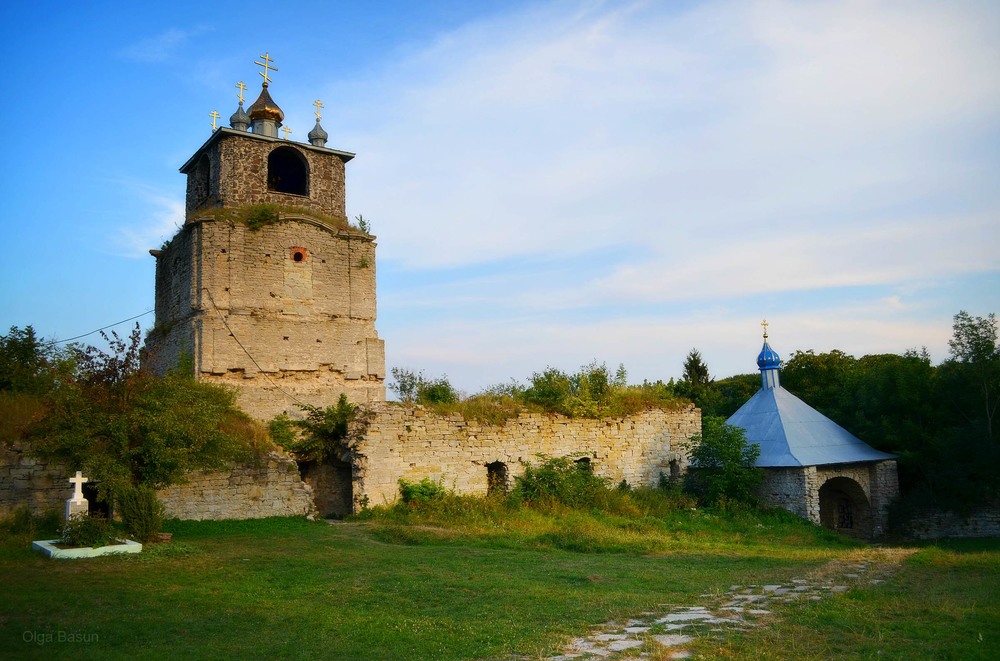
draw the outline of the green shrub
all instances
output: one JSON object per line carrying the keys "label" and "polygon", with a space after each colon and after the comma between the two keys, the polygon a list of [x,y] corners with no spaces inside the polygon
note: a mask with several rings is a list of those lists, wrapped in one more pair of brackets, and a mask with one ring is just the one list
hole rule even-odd
{"label": "green shrub", "polygon": [[119,490],[115,499],[117,507],[117,511],[128,534],[131,539],[144,543],[151,541],[160,530],[163,522],[164,510],[153,489],[147,486],[140,485],[127,487]]}
{"label": "green shrub", "polygon": [[[336,405],[323,408],[308,406],[301,407],[307,414],[306,420],[292,421],[286,416],[278,416],[270,422],[270,431],[273,439],[295,454],[296,458],[302,461],[321,463],[336,459],[345,446],[349,423],[355,413],[355,406],[348,402],[346,395],[342,393]],[[295,435],[295,426],[303,431],[300,435]]]}
{"label": "green shrub", "polygon": [[514,497],[528,504],[549,505],[556,503],[575,508],[586,508],[598,506],[607,501],[610,490],[605,480],[593,474],[589,461],[576,460],[572,457],[550,457],[539,455],[542,461],[538,466],[526,465],[524,474],[515,478]]}
{"label": "green shrub", "polygon": [[273,204],[265,203],[253,205],[246,209],[245,222],[248,227],[251,231],[257,231],[266,225],[275,223],[280,219],[278,206]]}
{"label": "green shrub", "polygon": [[754,489],[763,482],[763,470],[754,466],[761,450],[757,444],[747,444],[745,429],[725,424],[724,418],[708,417],[703,420],[703,433],[690,438],[686,446],[690,453],[690,467],[684,479],[684,488],[706,505],[729,509],[756,505],[758,500]]}
{"label": "green shrub", "polygon": [[65,524],[62,532],[61,543],[68,546],[77,547],[102,547],[117,541],[117,536],[109,520],[101,516],[84,513],[73,514]]}
{"label": "green shrub", "polygon": [[426,477],[417,482],[412,482],[402,479],[399,480],[399,485],[401,497],[404,503],[419,502],[423,502],[443,498],[447,493],[447,491],[440,482],[436,482]]}

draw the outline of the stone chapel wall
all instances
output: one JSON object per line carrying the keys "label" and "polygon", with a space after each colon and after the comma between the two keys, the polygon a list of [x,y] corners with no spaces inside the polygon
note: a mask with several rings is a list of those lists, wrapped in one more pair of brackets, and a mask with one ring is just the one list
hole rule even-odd
{"label": "stone chapel wall", "polygon": [[398,498],[400,478],[413,482],[428,477],[461,494],[487,494],[489,464],[500,461],[506,469],[508,486],[512,486],[514,477],[523,474],[525,464],[540,462],[538,455],[587,457],[595,473],[616,483],[625,480],[631,485],[656,485],[661,472],[669,476],[672,470],[685,470],[688,460],[677,444],[700,432],[701,412],[692,405],[673,411],[651,410],[624,418],[604,419],[575,419],[553,414],[522,414],[498,427],[465,420],[459,415],[442,417],[416,407],[381,402],[361,412],[352,427],[354,473],[353,498],[354,506],[389,504]]}

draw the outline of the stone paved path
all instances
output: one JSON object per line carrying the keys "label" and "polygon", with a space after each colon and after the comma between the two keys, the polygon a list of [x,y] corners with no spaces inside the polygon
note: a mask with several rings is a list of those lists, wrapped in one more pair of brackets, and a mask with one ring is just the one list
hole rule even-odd
{"label": "stone paved path", "polygon": [[587,636],[573,639],[558,656],[547,657],[547,661],[562,661],[577,659],[647,658],[655,652],[659,658],[684,659],[692,654],[684,647],[698,637],[722,636],[729,630],[746,630],[780,616],[780,610],[799,604],[819,600],[857,586],[866,587],[883,583],[891,577],[904,559],[915,551],[909,549],[873,548],[855,552],[843,560],[836,560],[789,582],[764,585],[733,585],[723,594],[703,594],[698,605],[664,605],[661,612],[647,612],[624,622],[606,622]]}

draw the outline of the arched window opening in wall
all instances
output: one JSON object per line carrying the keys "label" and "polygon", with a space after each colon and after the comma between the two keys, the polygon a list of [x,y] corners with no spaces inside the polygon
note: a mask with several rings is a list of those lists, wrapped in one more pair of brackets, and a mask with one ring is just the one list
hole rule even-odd
{"label": "arched window opening in wall", "polygon": [[589,473],[593,473],[593,468],[590,457],[580,457],[574,461],[574,462],[578,469],[582,470]]}
{"label": "arched window opening in wall", "polygon": [[298,263],[302,263],[307,261],[309,256],[307,249],[303,247],[292,247],[289,254],[291,261]]}
{"label": "arched window opening in wall", "polygon": [[309,179],[308,164],[304,157],[296,149],[289,147],[279,147],[270,152],[268,159],[268,189],[272,191],[305,196],[309,195]]}
{"label": "arched window opening in wall", "polygon": [[200,206],[208,200],[210,194],[211,166],[211,162],[209,158],[205,153],[198,160],[194,169],[189,175],[192,182],[190,193],[191,202],[196,206]]}
{"label": "arched window opening in wall", "polygon": [[508,487],[508,474],[506,464],[499,461],[486,464],[487,472],[487,495],[491,495],[498,494],[502,495],[507,493]]}

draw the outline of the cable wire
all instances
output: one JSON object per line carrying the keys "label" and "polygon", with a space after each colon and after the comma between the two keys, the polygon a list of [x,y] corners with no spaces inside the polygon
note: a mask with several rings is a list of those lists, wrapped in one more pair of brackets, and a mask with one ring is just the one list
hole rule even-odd
{"label": "cable wire", "polygon": [[128,318],[89,332],[66,339],[60,340],[54,340],[44,343],[45,347],[68,342],[88,336],[113,327],[142,317],[155,311],[155,309],[151,309],[138,315]]}
{"label": "cable wire", "polygon": [[208,294],[208,298],[223,324],[238,345],[257,368],[260,374],[262,374],[275,388],[300,406],[308,407],[308,404],[283,388],[272,379],[268,373],[263,370],[255,358],[247,349],[239,339],[229,325],[226,318],[216,304],[211,292],[207,287],[202,289]]}

